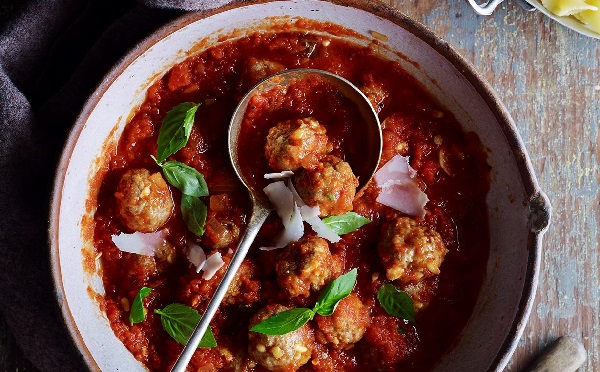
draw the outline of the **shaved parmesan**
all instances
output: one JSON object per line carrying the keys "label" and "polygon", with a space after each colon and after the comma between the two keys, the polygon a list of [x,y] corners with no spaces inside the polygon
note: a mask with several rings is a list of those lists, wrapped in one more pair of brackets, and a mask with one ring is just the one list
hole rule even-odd
{"label": "shaved parmesan", "polygon": [[186,253],[188,259],[196,268],[197,273],[203,272],[202,279],[207,280],[211,279],[214,275],[224,264],[222,257],[220,252],[213,253],[211,256],[207,257],[202,247],[198,245],[193,243],[189,243]]}
{"label": "shaved parmesan", "polygon": [[259,247],[259,250],[266,251],[270,251],[282,248],[283,247],[273,246],[262,246],[264,247]]}
{"label": "shaved parmesan", "polygon": [[308,220],[319,216],[320,214],[320,208],[317,206],[312,207],[308,206],[305,206],[301,207],[301,214],[304,221],[308,221]]}
{"label": "shaved parmesan", "polygon": [[415,179],[416,171],[409,165],[408,158],[400,155],[396,155],[375,173],[374,178],[381,190],[376,200],[378,202],[409,215],[423,217],[425,213],[424,205],[428,202],[428,197],[424,192],[420,190]]}
{"label": "shaved parmesan", "polygon": [[288,179],[287,184],[288,188],[291,190],[294,200],[299,207],[302,207],[306,205],[304,201],[302,200],[294,186],[290,179],[289,181]]}
{"label": "shaved parmesan", "polygon": [[214,275],[225,263],[222,258],[220,253],[216,252],[207,258],[204,265],[202,269],[203,273],[202,278],[206,280],[211,279]]}
{"label": "shaved parmesan", "polygon": [[148,256],[154,256],[156,250],[162,245],[166,244],[165,237],[165,231],[163,230],[151,233],[146,233],[136,232],[129,234],[112,235],[112,241],[118,249],[124,252]]}
{"label": "shaved parmesan", "polygon": [[277,181],[266,186],[263,190],[269,199],[283,223],[284,227],[287,227],[291,222],[295,212],[295,207],[293,195],[289,188],[285,184],[283,181]]}
{"label": "shaved parmesan", "polygon": [[304,234],[304,226],[303,221],[306,221],[319,236],[333,243],[340,241],[342,239],[319,218],[320,211],[318,206],[310,207],[304,203],[292,184],[291,180],[287,180],[287,184],[282,181],[273,182],[263,189],[265,193],[273,205],[277,213],[280,217],[285,228],[276,239],[273,246],[261,247],[258,249],[267,251],[282,248],[293,242],[298,241]]}
{"label": "shaved parmesan", "polygon": [[264,178],[267,179],[277,179],[288,178],[294,175],[293,171],[286,170],[281,172],[275,173],[269,173],[264,175]]}
{"label": "shaved parmesan", "polygon": [[187,257],[190,262],[196,267],[196,272],[199,273],[205,265],[206,261],[206,256],[203,249],[198,245],[193,243],[189,243],[186,252]]}
{"label": "shaved parmesan", "polygon": [[342,238],[337,234],[322,221],[319,217],[320,211],[318,206],[312,207],[307,206],[303,206],[301,209],[302,218],[311,225],[312,229],[316,232],[318,236],[327,240],[333,243],[339,242]]}
{"label": "shaved parmesan", "polygon": [[286,226],[284,223],[284,229],[275,241],[274,246],[266,247],[260,247],[259,250],[271,250],[275,249],[282,248],[293,242],[299,240],[303,236],[304,232],[304,226],[302,217],[300,212],[300,208],[294,203],[294,209],[291,218]]}
{"label": "shaved parmesan", "polygon": [[300,212],[300,208],[296,205],[294,205],[294,212],[288,226],[286,226],[283,232],[276,241],[275,245],[278,247],[284,247],[288,244],[295,241],[299,240],[303,236],[304,232],[304,226],[302,217]]}

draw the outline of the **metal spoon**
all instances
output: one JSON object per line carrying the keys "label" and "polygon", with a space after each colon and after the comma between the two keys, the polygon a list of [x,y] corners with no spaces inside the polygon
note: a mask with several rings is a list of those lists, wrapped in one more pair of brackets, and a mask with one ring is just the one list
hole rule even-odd
{"label": "metal spoon", "polygon": [[355,174],[359,179],[359,189],[364,188],[377,170],[382,150],[382,137],[380,124],[376,113],[365,95],[355,86],[347,80],[337,75],[325,71],[313,69],[295,69],[285,71],[268,77],[250,90],[239,103],[230,122],[229,135],[229,153],[232,164],[238,177],[248,189],[252,203],[252,213],[246,230],[241,239],[237,249],[222,279],[199,322],[171,371],[176,372],[184,372],[195,351],[210,323],[258,232],[272,210],[270,204],[262,190],[254,190],[245,178],[239,164],[238,143],[243,120],[249,101],[254,95],[271,89],[277,86],[287,86],[293,81],[311,75],[317,75],[327,82],[335,86],[338,91],[356,104],[363,118],[364,126],[355,130],[364,132],[360,135],[365,139],[365,148],[361,155],[360,162],[348,160]]}

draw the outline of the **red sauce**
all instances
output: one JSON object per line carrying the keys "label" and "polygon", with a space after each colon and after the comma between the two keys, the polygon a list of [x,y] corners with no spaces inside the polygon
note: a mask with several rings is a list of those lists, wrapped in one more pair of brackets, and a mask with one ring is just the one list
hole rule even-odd
{"label": "red sauce", "polygon": [[[330,246],[331,253],[342,260],[345,272],[358,267],[358,280],[355,292],[370,309],[371,323],[364,336],[352,349],[342,351],[317,343],[312,359],[301,370],[337,371],[342,370],[422,370],[431,368],[450,347],[470,316],[485,272],[489,246],[485,198],[487,193],[489,168],[477,135],[463,132],[452,114],[440,106],[396,63],[381,59],[368,48],[305,33],[281,32],[276,34],[259,33],[214,47],[175,66],[148,90],[147,97],[124,131],[116,153],[109,158],[109,169],[100,188],[94,238],[97,251],[102,253],[103,277],[106,293],[104,300],[107,315],[115,334],[136,357],[152,370],[168,370],[182,349],[161,327],[160,318],[153,311],[175,302],[183,303],[203,311],[224,271],[224,267],[210,280],[203,280],[187,260],[183,250],[191,240],[202,245],[203,240],[188,232],[178,207],[164,227],[177,254],[171,263],[120,252],[112,243],[111,235],[130,232],[118,218],[114,194],[121,175],[128,169],[145,168],[154,173],[161,171],[149,156],[156,153],[156,142],[162,119],[171,108],[182,102],[201,102],[188,144],[171,158],[188,164],[203,174],[212,196],[227,194],[225,208],[218,208],[219,199],[203,199],[210,205],[208,218],[225,219],[244,229],[251,208],[247,192],[238,180],[230,164],[227,147],[227,132],[230,118],[238,101],[255,82],[248,70],[248,61],[253,58],[275,62],[287,68],[308,67],[328,70],[344,77],[363,89],[376,81],[388,96],[381,101],[379,116],[383,123],[384,150],[381,165],[397,154],[409,156],[411,165],[417,172],[421,188],[429,198],[424,219],[418,221],[439,232],[448,250],[439,275],[426,280],[421,296],[430,305],[417,313],[416,325],[388,316],[378,304],[375,296],[378,288],[387,281],[376,250],[382,223],[403,214],[375,202],[378,190],[373,182],[354,203],[354,210],[373,221]],[[266,222],[248,256],[256,266],[256,277],[242,279],[244,302],[250,306],[222,306],[211,324],[219,347],[198,350],[192,359],[191,370],[233,369],[233,364],[257,371],[265,370],[250,359],[247,352],[249,318],[260,308],[275,302],[290,306],[311,306],[318,295],[292,300],[281,297],[274,269],[278,251],[258,251],[259,246],[269,245],[282,226],[274,213]],[[327,90],[312,89],[311,94],[294,96],[293,103],[266,117],[258,103],[250,112],[256,112],[256,126],[245,129],[241,150],[246,171],[256,176],[257,185],[264,185],[263,174],[269,172],[263,151],[267,130],[279,121],[290,117],[313,116],[326,125],[337,157],[352,157],[360,141],[349,129],[358,115]],[[130,326],[128,306],[143,285],[154,288],[145,303],[148,313],[146,321]],[[178,190],[171,188],[176,207],[181,196]],[[220,249],[227,263],[233,255],[226,249]]]}

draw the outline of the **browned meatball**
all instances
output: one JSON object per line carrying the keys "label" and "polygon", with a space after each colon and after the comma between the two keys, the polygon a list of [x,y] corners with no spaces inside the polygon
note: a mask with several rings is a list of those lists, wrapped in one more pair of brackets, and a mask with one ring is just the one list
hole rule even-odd
{"label": "browned meatball", "polygon": [[230,221],[220,221],[214,217],[207,220],[203,242],[205,246],[215,249],[221,249],[227,247],[238,241],[240,231],[239,227]]}
{"label": "browned meatball", "polygon": [[308,118],[284,121],[279,123],[270,129],[267,138],[265,148],[265,155],[270,166],[274,171],[295,170],[301,168],[312,168],[317,165],[320,158],[326,154],[328,141],[326,130],[318,121],[310,117]]}
{"label": "browned meatball", "polygon": [[310,293],[311,289],[317,291],[332,280],[338,276],[341,270],[341,264],[338,259],[332,256],[330,252],[328,242],[322,238],[312,235],[306,235],[298,241],[291,244],[283,250],[279,256],[276,264],[277,280],[281,288],[292,298],[299,296],[307,297]]}
{"label": "browned meatball", "polygon": [[285,70],[285,66],[282,64],[277,62],[251,57],[246,61],[244,70],[242,71],[243,79],[248,86],[253,86],[262,80],[269,76],[281,71]]}
{"label": "browned meatball", "polygon": [[[308,362],[315,344],[314,334],[309,324],[307,324],[292,332],[278,336],[270,336],[250,331],[249,338],[248,353],[262,366],[271,371],[295,371],[300,367]],[[290,308],[277,304],[271,304],[260,310],[254,315],[250,321],[250,328],[275,314],[288,310]]]}
{"label": "browned meatball", "polygon": [[411,343],[417,342],[412,336],[399,331],[402,327],[402,320],[388,315],[377,315],[372,318],[371,323],[364,335],[365,342],[360,343],[361,350],[365,356],[372,364],[374,370],[394,371],[393,367],[405,359],[411,352]]}
{"label": "browned meatball", "polygon": [[440,268],[447,250],[440,235],[436,231],[421,225],[409,217],[399,217],[383,226],[382,237],[378,246],[378,251],[383,265],[386,270],[386,275],[389,280],[399,280],[406,283],[410,282],[415,283],[432,276],[440,274]]}
{"label": "browned meatball", "polygon": [[174,206],[170,190],[167,184],[160,173],[151,174],[147,169],[133,169],[125,172],[121,178],[115,193],[119,214],[124,225],[133,230],[144,232],[151,232],[155,231],[165,223],[170,218]]}
{"label": "browned meatball", "polygon": [[373,76],[370,74],[363,78],[364,84],[360,86],[360,89],[365,95],[369,100],[375,111],[379,113],[384,106],[389,94],[384,87],[382,83],[374,80]]}
{"label": "browned meatball", "polygon": [[134,254],[128,254],[123,256],[122,267],[126,269],[125,273],[128,281],[132,282],[132,285],[140,285],[138,286],[146,285],[148,281],[154,278],[158,273],[157,263],[154,257]]}
{"label": "browned meatball", "polygon": [[370,318],[369,309],[361,301],[356,294],[351,294],[338,303],[334,313],[330,316],[325,316],[316,315],[315,319],[318,326],[316,333],[317,340],[322,343],[332,343],[334,348],[339,349],[350,349],[362,338],[370,322]]}
{"label": "browned meatball", "polygon": [[334,156],[328,156],[313,169],[302,169],[295,178],[296,186],[299,195],[306,204],[320,207],[320,217],[343,214],[353,209],[353,202],[358,184],[358,180],[353,173],[352,169],[348,163]]}
{"label": "browned meatball", "polygon": [[410,296],[413,301],[414,307],[415,312],[421,311],[428,307],[435,294],[437,287],[437,280],[434,278],[429,278],[424,280],[417,283],[410,283],[406,284],[402,290],[406,292]]}
{"label": "browned meatball", "polygon": [[232,305],[249,305],[258,302],[260,298],[259,294],[261,283],[257,278],[257,267],[253,260],[246,258],[242,263],[227,291],[222,303],[227,306]]}

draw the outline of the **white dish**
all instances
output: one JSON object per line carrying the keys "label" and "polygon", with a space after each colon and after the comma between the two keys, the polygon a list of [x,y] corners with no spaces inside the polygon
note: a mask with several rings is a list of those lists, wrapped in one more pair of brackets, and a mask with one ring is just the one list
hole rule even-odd
{"label": "white dish", "polygon": [[542,5],[540,1],[534,0],[525,0],[530,4],[536,8],[536,9],[552,19],[566,27],[571,29],[583,35],[597,39],[600,39],[600,34],[592,30],[578,20],[571,16],[558,16],[552,13]]}

